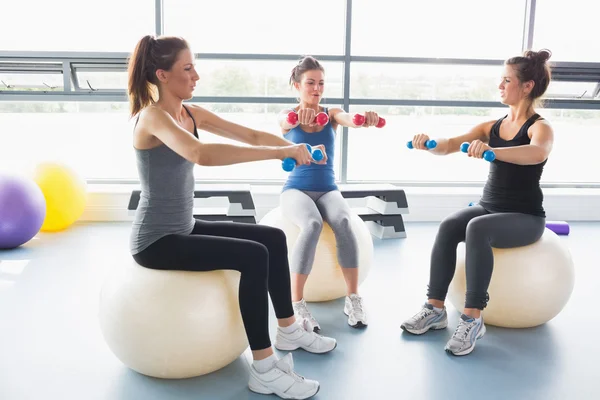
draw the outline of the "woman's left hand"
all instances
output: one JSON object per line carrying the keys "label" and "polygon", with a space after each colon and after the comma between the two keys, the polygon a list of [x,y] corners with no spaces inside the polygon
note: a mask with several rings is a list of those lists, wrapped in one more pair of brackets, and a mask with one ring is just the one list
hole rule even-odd
{"label": "woman's left hand", "polygon": [[376,126],[379,122],[379,115],[375,112],[371,111],[367,111],[364,115],[365,115],[365,122],[362,127],[365,127]]}
{"label": "woman's left hand", "polygon": [[327,162],[327,154],[324,145],[321,144],[319,145],[312,146],[314,152],[314,149],[320,149],[323,155],[323,159],[320,161],[314,161],[315,164],[326,164]]}
{"label": "woman's left hand", "polygon": [[472,141],[468,149],[467,153],[469,157],[479,158],[483,158],[484,151],[491,150],[493,149],[485,143],[480,140],[475,140],[473,141]]}

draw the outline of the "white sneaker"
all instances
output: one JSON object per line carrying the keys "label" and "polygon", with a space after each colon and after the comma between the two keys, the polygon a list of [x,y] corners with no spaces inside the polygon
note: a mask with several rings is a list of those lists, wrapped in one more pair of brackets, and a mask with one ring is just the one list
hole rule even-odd
{"label": "white sneaker", "polygon": [[285,357],[276,362],[270,370],[264,373],[258,372],[251,363],[250,368],[249,389],[254,392],[262,394],[275,394],[281,398],[286,399],[307,399],[314,396],[319,390],[321,385],[316,381],[307,379],[293,371],[293,360],[292,356],[289,352]]}
{"label": "white sneaker", "polygon": [[296,321],[299,327],[293,333],[284,333],[278,326],[274,345],[278,350],[287,351],[295,350],[301,348],[308,352],[320,354],[330,352],[338,345],[334,338],[325,337],[318,334],[311,330],[310,322],[305,319]]}
{"label": "white sneaker", "polygon": [[359,295],[355,294],[351,294],[345,298],[344,312],[348,317],[348,323],[351,327],[358,328],[362,328],[368,326],[366,314],[363,308],[363,303],[362,299]]}
{"label": "white sneaker", "polygon": [[311,330],[318,333],[321,329],[319,324],[309,311],[306,304],[304,298],[298,302],[292,302],[293,307],[295,315],[296,315],[297,319],[305,319],[310,322],[311,326]]}

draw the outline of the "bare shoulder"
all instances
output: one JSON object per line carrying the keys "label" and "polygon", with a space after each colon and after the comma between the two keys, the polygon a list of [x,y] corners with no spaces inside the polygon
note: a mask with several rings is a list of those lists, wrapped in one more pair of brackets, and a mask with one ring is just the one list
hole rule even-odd
{"label": "bare shoulder", "polygon": [[203,121],[205,121],[212,113],[206,109],[200,106],[193,104],[185,104],[185,108],[186,106],[196,121],[197,128],[201,126]]}
{"label": "bare shoulder", "polygon": [[536,121],[529,127],[528,131],[528,135],[530,139],[534,136],[548,138],[553,136],[553,129],[549,121],[545,119],[541,119]]}

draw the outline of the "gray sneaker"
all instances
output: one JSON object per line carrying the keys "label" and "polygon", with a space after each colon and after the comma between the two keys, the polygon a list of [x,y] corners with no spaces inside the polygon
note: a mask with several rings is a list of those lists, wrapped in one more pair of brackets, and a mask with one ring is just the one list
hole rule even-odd
{"label": "gray sneaker", "polygon": [[435,311],[433,306],[426,302],[422,309],[415,315],[411,318],[403,322],[401,326],[402,329],[410,333],[418,335],[426,333],[429,329],[443,329],[447,327],[448,323],[446,308],[445,308],[440,312]]}
{"label": "gray sneaker", "polygon": [[468,316],[464,314],[462,314],[459,320],[459,324],[451,339],[446,343],[445,350],[449,353],[458,356],[466,355],[472,352],[475,346],[477,339],[482,338],[486,331],[486,328],[483,322],[483,317],[478,321],[474,318]]}

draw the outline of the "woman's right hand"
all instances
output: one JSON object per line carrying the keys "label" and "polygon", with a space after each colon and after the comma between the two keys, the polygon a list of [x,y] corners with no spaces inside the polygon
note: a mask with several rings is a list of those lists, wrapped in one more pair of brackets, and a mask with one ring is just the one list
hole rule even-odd
{"label": "woman's right hand", "polygon": [[289,146],[282,147],[283,155],[280,159],[290,158],[294,159],[297,165],[307,165],[311,164],[312,158],[312,154],[308,150],[306,144],[302,143],[301,144],[297,144]]}
{"label": "woman's right hand", "polygon": [[298,110],[298,122],[302,125],[307,125],[311,127],[315,125],[315,120],[316,114],[315,110],[314,110],[310,108],[302,108]]}
{"label": "woman's right hand", "polygon": [[414,149],[429,150],[426,145],[426,142],[430,139],[428,135],[421,133],[415,135],[412,140],[412,146]]}

